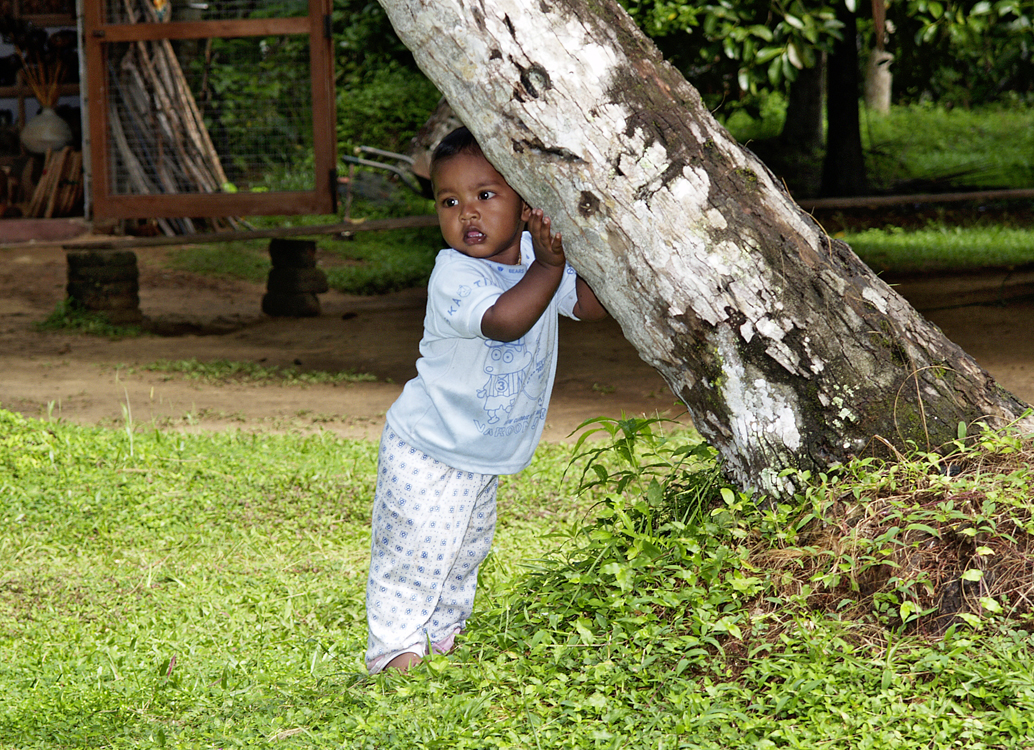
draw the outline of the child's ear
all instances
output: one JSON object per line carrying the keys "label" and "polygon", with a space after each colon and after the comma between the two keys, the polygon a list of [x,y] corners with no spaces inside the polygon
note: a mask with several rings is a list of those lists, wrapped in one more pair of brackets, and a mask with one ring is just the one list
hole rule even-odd
{"label": "child's ear", "polygon": [[528,204],[522,200],[522,206],[521,221],[526,222],[530,219],[531,214],[532,210],[529,204]]}

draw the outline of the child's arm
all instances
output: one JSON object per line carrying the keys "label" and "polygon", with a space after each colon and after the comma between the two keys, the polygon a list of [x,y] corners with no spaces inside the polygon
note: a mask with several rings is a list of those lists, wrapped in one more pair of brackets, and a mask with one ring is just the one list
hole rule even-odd
{"label": "child's arm", "polygon": [[526,227],[532,235],[535,259],[519,282],[501,295],[481,318],[481,333],[488,338],[504,342],[516,340],[528,332],[546,309],[557,290],[564,274],[565,260],[561,236],[551,234],[550,221],[540,209],[534,209]]}
{"label": "child's arm", "polygon": [[595,294],[585,281],[579,276],[576,280],[577,301],[573,309],[574,316],[580,321],[597,321],[605,319],[608,315],[607,311],[599,301]]}

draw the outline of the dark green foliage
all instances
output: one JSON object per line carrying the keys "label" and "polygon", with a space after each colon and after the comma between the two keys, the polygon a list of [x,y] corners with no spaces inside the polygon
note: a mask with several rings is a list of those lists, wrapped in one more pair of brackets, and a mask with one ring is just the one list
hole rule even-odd
{"label": "dark green foliage", "polygon": [[693,4],[672,0],[622,0],[622,4],[645,33],[653,38],[667,59],[682,71],[712,107],[720,104],[736,107],[744,96],[757,94],[763,90],[785,90],[787,84],[795,79],[799,68],[814,66],[840,36],[840,24],[836,19],[835,4],[821,0],[798,1],[788,4],[773,4],[769,2],[720,2]]}
{"label": "dark green foliage", "polygon": [[895,101],[913,102],[928,99],[950,106],[968,106],[998,102],[1005,103],[1030,102],[1034,92],[1034,6],[1028,3],[999,0],[988,2],[980,0],[909,0],[903,3],[887,2],[888,18],[895,27],[887,48],[896,56],[893,65]]}
{"label": "dark green foliage", "polygon": [[350,153],[353,148],[360,145],[368,145],[398,153],[405,152],[411,139],[432,113],[441,96],[433,84],[419,72],[392,62],[378,68],[340,81],[337,91],[338,135],[339,148],[342,153]]}
{"label": "dark green foliage", "polygon": [[260,185],[266,173],[295,166],[306,159],[312,148],[311,97],[308,39],[296,36],[270,37],[212,38],[203,52],[197,50],[181,55],[186,61],[188,74],[198,81],[205,81],[197,97],[199,106],[233,188]]}
{"label": "dark green foliage", "polygon": [[378,3],[361,0],[348,0],[335,3],[333,17],[336,52],[336,80],[339,151],[346,154],[360,144],[403,153],[411,139],[432,113],[440,97],[436,88],[418,69],[411,54],[397,38],[384,11]]}
{"label": "dark green foliage", "polygon": [[[798,0],[792,3],[747,2],[690,4],[673,0],[621,0],[636,22],[698,89],[710,106],[732,111],[742,107],[755,114],[758,104],[754,99],[761,91],[784,91],[802,67],[812,67],[843,33],[834,15],[838,4],[819,0]],[[885,46],[893,54],[894,98],[901,104],[929,100],[964,106],[1028,99],[1034,92],[1034,12],[1029,5],[1009,0],[912,0],[886,3],[891,32]],[[870,4],[856,6],[863,74],[868,50],[876,46]]]}

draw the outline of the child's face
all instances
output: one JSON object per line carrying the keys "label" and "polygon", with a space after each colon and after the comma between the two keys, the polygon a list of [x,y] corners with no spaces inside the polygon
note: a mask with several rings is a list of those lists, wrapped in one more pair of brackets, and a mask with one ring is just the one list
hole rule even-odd
{"label": "child's face", "polygon": [[468,256],[513,265],[520,262],[520,240],[524,225],[530,215],[530,209],[485,158],[479,154],[459,153],[435,166],[433,177],[436,209],[443,237],[450,247]]}

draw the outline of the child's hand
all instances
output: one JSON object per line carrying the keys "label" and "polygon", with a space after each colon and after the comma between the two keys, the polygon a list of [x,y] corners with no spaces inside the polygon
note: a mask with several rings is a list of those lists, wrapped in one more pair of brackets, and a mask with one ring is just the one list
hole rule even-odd
{"label": "child's hand", "polygon": [[536,259],[542,264],[554,267],[563,266],[566,260],[561,236],[558,232],[555,236],[551,231],[551,220],[545,215],[541,209],[534,209],[528,222],[527,227],[532,237],[534,250]]}

